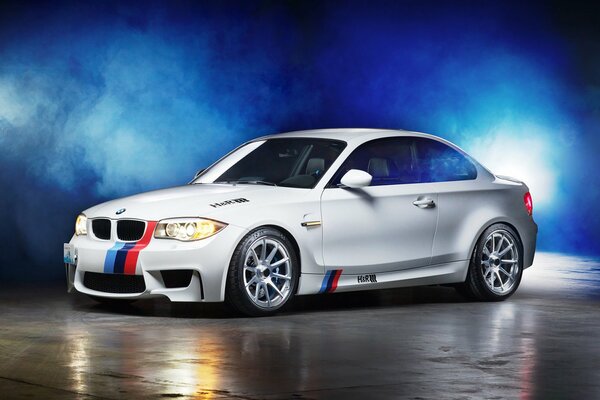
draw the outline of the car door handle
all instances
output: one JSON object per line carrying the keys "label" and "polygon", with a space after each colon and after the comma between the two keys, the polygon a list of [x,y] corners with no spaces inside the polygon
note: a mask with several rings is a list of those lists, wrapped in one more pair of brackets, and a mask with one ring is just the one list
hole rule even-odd
{"label": "car door handle", "polygon": [[422,199],[418,199],[413,202],[413,206],[414,205],[420,208],[431,208],[435,207],[435,202],[433,199],[429,198],[424,198]]}

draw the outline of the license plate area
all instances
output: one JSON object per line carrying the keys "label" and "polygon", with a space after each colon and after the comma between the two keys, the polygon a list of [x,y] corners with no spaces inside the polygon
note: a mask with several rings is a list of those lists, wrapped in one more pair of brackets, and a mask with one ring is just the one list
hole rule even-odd
{"label": "license plate area", "polygon": [[64,244],[63,257],[64,263],[67,264],[76,265],[77,263],[77,252],[75,246],[71,244],[66,243]]}

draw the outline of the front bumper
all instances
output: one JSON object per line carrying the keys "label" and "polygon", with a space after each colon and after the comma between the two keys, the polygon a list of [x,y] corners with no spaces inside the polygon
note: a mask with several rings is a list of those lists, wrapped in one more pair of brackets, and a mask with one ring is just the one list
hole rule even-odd
{"label": "front bumper", "polygon": [[[152,238],[149,244],[139,252],[135,275],[142,276],[145,288],[142,292],[130,293],[120,293],[95,290],[85,285],[85,272],[100,274],[105,274],[105,260],[110,249],[114,247],[115,242],[95,239],[88,236],[73,236],[69,244],[73,246],[77,255],[73,264],[66,263],[67,287],[86,294],[101,297],[120,299],[132,299],[165,296],[172,301],[181,302],[216,302],[224,300],[226,277],[229,264],[236,245],[247,232],[244,228],[229,225],[224,229],[210,238],[193,242],[183,242],[175,240]],[[172,288],[165,284],[162,271],[192,270],[189,286]]]}

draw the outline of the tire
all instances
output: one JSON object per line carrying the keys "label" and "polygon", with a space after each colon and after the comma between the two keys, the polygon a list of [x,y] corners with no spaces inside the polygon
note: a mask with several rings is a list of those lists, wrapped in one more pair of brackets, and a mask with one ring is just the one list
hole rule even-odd
{"label": "tire", "polygon": [[226,285],[226,302],[241,313],[250,316],[265,316],[272,315],[283,310],[291,301],[296,291],[300,272],[298,258],[294,247],[288,238],[281,232],[273,228],[258,228],[247,235],[240,241],[233,254],[229,267]]}
{"label": "tire", "polygon": [[523,268],[523,247],[518,235],[513,228],[504,224],[494,224],[484,231],[475,247],[470,263],[466,281],[456,287],[457,291],[468,298],[483,301],[502,301],[511,296],[517,289],[521,281]]}

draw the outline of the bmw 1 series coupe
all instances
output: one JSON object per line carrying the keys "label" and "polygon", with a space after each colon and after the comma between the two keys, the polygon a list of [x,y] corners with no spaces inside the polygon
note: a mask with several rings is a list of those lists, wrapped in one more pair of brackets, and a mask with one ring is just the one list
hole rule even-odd
{"label": "bmw 1 series coupe", "polygon": [[496,176],[455,145],[432,135],[406,131],[363,129],[329,129],[286,133],[262,137],[243,144],[198,174],[189,184],[113,200],[87,209],[77,217],[73,238],[63,246],[69,291],[77,290],[100,301],[126,301],[163,296],[175,302],[227,302],[242,313],[253,316],[271,315],[289,305],[294,296],[423,285],[453,285],[463,294],[482,301],[505,300],[518,289],[524,269],[532,265],[536,246],[537,226],[532,217],[533,201],[526,184],[513,178]]}

